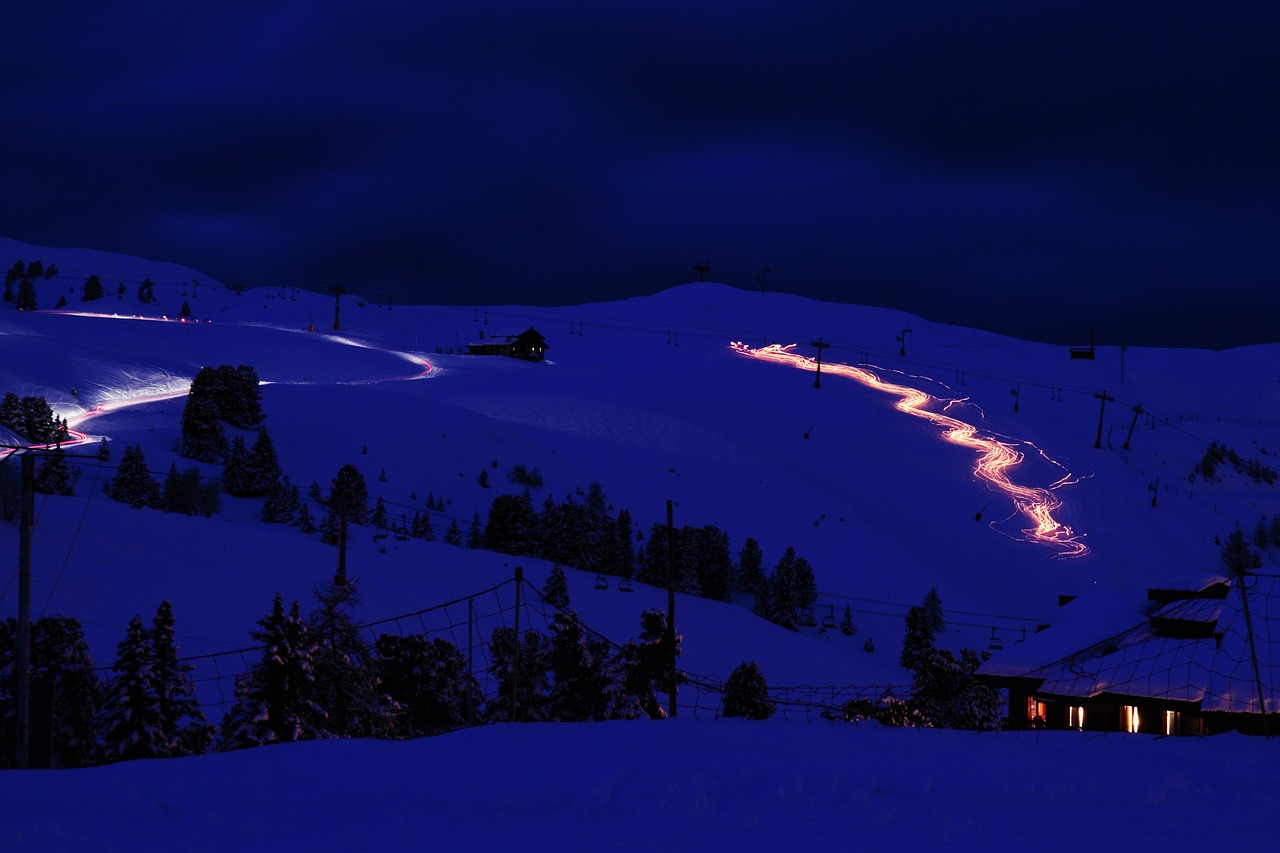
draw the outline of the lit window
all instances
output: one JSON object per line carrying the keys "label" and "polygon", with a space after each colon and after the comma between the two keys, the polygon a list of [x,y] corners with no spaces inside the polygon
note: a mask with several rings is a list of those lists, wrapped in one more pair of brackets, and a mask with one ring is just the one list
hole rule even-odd
{"label": "lit window", "polygon": [[1027,719],[1030,725],[1034,727],[1045,725],[1046,711],[1046,703],[1042,702],[1033,697],[1027,697]]}
{"label": "lit window", "polygon": [[1136,733],[1140,731],[1140,720],[1138,707],[1130,705],[1124,705],[1122,711],[1126,731],[1132,733]]}
{"label": "lit window", "polygon": [[1180,712],[1169,710],[1165,712],[1165,734],[1169,736],[1178,734],[1180,726]]}
{"label": "lit window", "polygon": [[1084,729],[1085,710],[1084,706],[1070,706],[1068,710],[1069,722],[1069,727],[1076,729]]}

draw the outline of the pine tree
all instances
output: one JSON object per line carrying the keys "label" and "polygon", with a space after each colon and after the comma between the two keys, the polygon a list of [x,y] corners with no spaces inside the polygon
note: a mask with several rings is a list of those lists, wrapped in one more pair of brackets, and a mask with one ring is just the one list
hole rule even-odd
{"label": "pine tree", "polygon": [[[657,693],[669,693],[671,660],[666,611],[650,608],[641,614],[641,631],[639,637],[630,641],[624,646],[623,654],[628,664],[625,686],[626,693],[635,698],[643,712],[650,719],[662,719],[667,717],[667,713],[657,699]],[[680,656],[682,638],[678,633],[675,637],[675,657]]]}
{"label": "pine tree", "polygon": [[311,534],[317,532],[317,526],[307,504],[301,503],[298,510],[297,515],[293,523],[303,534]]}
{"label": "pine tree", "polygon": [[767,719],[773,715],[776,705],[769,695],[767,682],[757,663],[743,663],[734,669],[725,683],[722,700],[724,717],[742,717],[753,720]]}
{"label": "pine tree", "polygon": [[557,562],[553,566],[541,591],[543,601],[547,604],[562,610],[568,610],[570,602],[566,576],[562,567]]}
{"label": "pine tree", "polygon": [[[95,736],[93,723],[99,701],[100,687],[80,622],[70,617],[52,616],[38,619],[32,624],[30,646],[31,680],[52,681],[54,689],[53,767],[72,768],[92,765]],[[0,768],[15,767],[16,721],[13,701],[15,661],[17,653],[17,621],[10,618],[0,621]]]}
{"label": "pine tree", "polygon": [[152,507],[157,506],[159,499],[159,487],[148,471],[145,458],[140,445],[130,445],[125,449],[115,476],[106,483],[104,490],[111,499],[128,504],[133,508]]}
{"label": "pine tree", "polygon": [[739,571],[738,578],[741,589],[758,597],[760,587],[765,579],[763,568],[763,555],[758,543],[754,538],[747,538],[739,554]]}
{"label": "pine tree", "polygon": [[[494,628],[489,645],[490,672],[497,680],[496,696],[485,706],[485,716],[489,721],[508,722],[514,720],[528,722],[545,721],[549,678],[547,659],[548,641],[534,631],[526,632],[518,648],[514,629],[506,627]],[[517,700],[514,719],[512,715],[512,698],[514,694]]]}
{"label": "pine tree", "polygon": [[1237,527],[1229,536],[1221,551],[1221,560],[1228,570],[1234,573],[1262,568],[1261,556],[1250,548],[1241,529]]}
{"label": "pine tree", "polygon": [[82,301],[92,301],[100,299],[104,296],[104,288],[98,275],[90,275],[85,281],[82,288]]}
{"label": "pine tree", "polygon": [[900,664],[903,668],[914,670],[924,654],[934,648],[935,635],[944,627],[943,616],[940,597],[935,588],[931,588],[920,606],[911,606],[906,616],[906,628],[903,647],[900,657]]}
{"label": "pine tree", "polygon": [[75,495],[74,484],[78,471],[74,472],[68,467],[62,447],[55,447],[40,456],[41,465],[35,476],[33,487],[37,493],[53,495],[71,496]]}
{"label": "pine tree", "polygon": [[265,495],[261,517],[264,522],[279,524],[295,524],[296,519],[304,509],[298,488],[287,476],[282,474]]}
{"label": "pine tree", "polygon": [[136,616],[130,621],[125,639],[118,646],[116,663],[113,667],[114,676],[104,686],[102,703],[95,718],[95,728],[99,734],[98,757],[100,763],[164,756],[168,751],[160,708],[159,693],[145,631],[140,617]]}
{"label": "pine tree", "polygon": [[220,461],[227,454],[228,444],[224,427],[219,419],[217,403],[196,391],[199,380],[209,369],[203,368],[192,385],[185,405],[181,421],[181,455],[197,461],[212,463]]}
{"label": "pine tree", "polygon": [[403,637],[384,634],[377,638],[375,668],[383,688],[402,711],[399,720],[398,734],[405,737],[430,736],[462,728],[474,722],[478,713],[482,695],[478,682],[468,674],[468,661],[452,643],[440,638],[429,640],[422,633]]}
{"label": "pine tree", "polygon": [[615,527],[615,534],[616,562],[619,575],[627,579],[631,579],[635,570],[636,558],[633,545],[634,530],[631,515],[626,509],[621,509],[618,514]]}
{"label": "pine tree", "polygon": [[457,547],[461,547],[463,542],[461,530],[458,526],[455,518],[451,523],[443,538],[443,543]]}
{"label": "pine tree", "polygon": [[285,614],[281,597],[276,595],[271,613],[259,620],[260,631],[253,632],[252,637],[265,648],[262,659],[236,681],[236,702],[223,720],[221,749],[229,750],[281,742],[291,742],[329,737],[326,710],[320,705],[313,664],[316,642],[300,614],[298,603],[294,602],[289,613]]}
{"label": "pine tree", "polygon": [[364,477],[355,466],[346,463],[338,471],[332,482],[326,503],[333,513],[345,512],[348,524],[369,524],[368,492]]}
{"label": "pine tree", "polygon": [[372,653],[349,611],[359,603],[357,583],[352,581],[340,586],[328,581],[314,593],[319,605],[310,615],[309,627],[316,644],[311,658],[318,704],[327,711],[326,728],[336,736],[351,737],[385,737],[395,729],[398,707],[380,688],[372,664]]}
{"label": "pine tree", "polygon": [[37,310],[37,304],[36,293],[33,281],[24,277],[18,284],[16,296],[14,300],[16,310],[23,311],[33,311]]}
{"label": "pine tree", "polygon": [[547,701],[547,720],[566,722],[598,720],[604,719],[602,670],[607,659],[608,646],[604,641],[592,638],[582,625],[576,613],[559,610],[553,617],[551,628],[552,635],[547,655],[547,662],[553,681]]}
{"label": "pine tree", "polygon": [[270,494],[279,484],[283,475],[271,438],[265,426],[258,429],[257,436],[248,453],[246,464],[249,495],[260,497]]}
{"label": "pine tree", "polygon": [[175,637],[175,622],[171,603],[166,599],[158,606],[148,637],[154,678],[157,686],[158,705],[167,743],[166,755],[174,757],[203,754],[211,747],[215,728],[209,723],[196,698],[194,684],[191,679],[192,665],[178,661]]}
{"label": "pine tree", "polygon": [[370,519],[372,524],[377,527],[385,527],[388,521],[387,514],[383,500],[380,495],[376,500],[373,512]]}
{"label": "pine tree", "polygon": [[475,512],[469,528],[466,540],[466,547],[469,549],[479,549],[483,541],[483,536],[478,512]]}
{"label": "pine tree", "polygon": [[846,604],[844,611],[842,620],[840,624],[841,633],[847,636],[851,636],[857,633],[856,628],[853,622],[851,606]]}
{"label": "pine tree", "polygon": [[958,660],[950,651],[928,647],[917,656],[913,677],[913,693],[908,705],[919,717],[922,725],[930,727],[995,731],[999,729],[1001,702],[999,692],[974,680],[974,674],[987,655],[981,657],[971,649],[963,649]]}
{"label": "pine tree", "polygon": [[233,439],[229,450],[224,461],[222,478],[226,493],[235,497],[251,496],[250,475],[248,464],[248,450],[242,437],[237,434]]}

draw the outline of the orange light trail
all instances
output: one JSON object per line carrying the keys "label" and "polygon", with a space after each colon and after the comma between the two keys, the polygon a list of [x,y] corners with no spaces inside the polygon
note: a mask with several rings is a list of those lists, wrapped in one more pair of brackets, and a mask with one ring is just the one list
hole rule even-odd
{"label": "orange light trail", "polygon": [[[824,374],[843,376],[870,388],[898,397],[894,407],[903,413],[926,420],[942,429],[942,436],[946,441],[974,450],[978,455],[973,469],[975,476],[1012,499],[1017,512],[1030,521],[1030,526],[1022,529],[1023,540],[1047,545],[1058,550],[1058,557],[1080,557],[1090,552],[1075,531],[1055,519],[1054,514],[1064,506],[1051,490],[1073,481],[1071,474],[1066,474],[1046,489],[1017,484],[1010,479],[1010,471],[1023,461],[1024,455],[1015,445],[981,433],[976,426],[943,412],[962,400],[944,401],[918,389],[886,381],[872,370],[838,363],[823,363],[822,368]],[[812,359],[792,351],[796,345],[771,345],[756,349],[740,342],[731,342],[731,348],[743,356],[811,371],[817,368]],[[1038,449],[1040,456],[1058,467],[1062,467]],[[932,411],[929,407],[944,403],[942,411]]]}

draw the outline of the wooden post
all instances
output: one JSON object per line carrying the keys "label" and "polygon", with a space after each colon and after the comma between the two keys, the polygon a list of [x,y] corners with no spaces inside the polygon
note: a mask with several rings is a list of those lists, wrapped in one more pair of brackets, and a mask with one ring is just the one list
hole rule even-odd
{"label": "wooden post", "polygon": [[27,769],[29,765],[30,723],[30,633],[31,540],[34,523],[34,453],[28,449],[20,456],[21,504],[18,575],[17,658],[15,662],[16,744],[15,766],[19,769]]}
{"label": "wooden post", "polygon": [[1138,417],[1144,412],[1140,404],[1134,406],[1133,410],[1134,416],[1127,434],[1123,447],[1126,451],[1130,449],[1130,441],[1135,428]]}
{"label": "wooden post", "polygon": [[512,664],[512,687],[511,710],[511,721],[515,722],[518,718],[518,686],[519,680],[520,646],[521,640],[519,630],[519,621],[521,601],[521,588],[523,584],[523,569],[518,564],[515,568],[515,604],[514,627],[515,639]]}
{"label": "wooden post", "polygon": [[676,576],[674,554],[674,539],[673,506],[671,499],[666,501],[667,520],[668,601],[668,622],[666,639],[670,656],[669,677],[669,695],[670,717],[674,718],[677,714],[677,663],[675,617],[675,608]]}
{"label": "wooden post", "polygon": [[1264,738],[1269,740],[1269,728],[1263,688],[1260,672],[1252,623],[1245,586],[1246,572],[1242,560],[1237,556],[1237,567],[1236,578],[1241,598],[1249,642],[1250,652],[1258,699]]}
{"label": "wooden post", "polygon": [[1115,398],[1109,396],[1105,391],[1092,395],[1101,400],[1100,415],[1096,440],[1095,441],[1095,449],[1100,449],[1102,436],[1105,408],[1106,402],[1115,400]]}

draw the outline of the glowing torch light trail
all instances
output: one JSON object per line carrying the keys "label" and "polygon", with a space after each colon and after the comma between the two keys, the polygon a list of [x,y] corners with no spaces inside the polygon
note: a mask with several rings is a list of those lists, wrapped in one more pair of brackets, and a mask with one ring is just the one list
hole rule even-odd
{"label": "glowing torch light trail", "polygon": [[[887,381],[870,369],[827,362],[822,367],[826,373],[851,379],[871,388],[897,397],[895,408],[906,414],[926,420],[942,429],[942,438],[949,442],[973,449],[978,455],[973,469],[975,476],[1011,498],[1018,513],[1031,523],[1021,531],[1024,540],[1057,548],[1059,557],[1080,557],[1090,551],[1074,530],[1056,520],[1054,516],[1063,506],[1052,490],[1073,480],[1070,474],[1065,474],[1048,488],[1024,486],[1010,480],[1010,471],[1023,461],[1024,454],[1016,449],[1016,445],[980,431],[976,426],[945,413],[958,400],[942,401],[921,390]],[[812,371],[816,369],[815,361],[793,351],[795,345],[784,346],[776,344],[756,349],[739,342],[733,342],[730,347],[743,356]],[[1041,451],[1036,449],[1042,457],[1061,468]]]}

